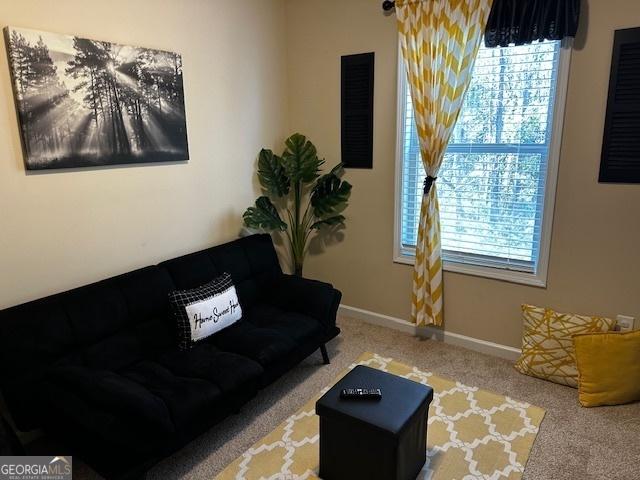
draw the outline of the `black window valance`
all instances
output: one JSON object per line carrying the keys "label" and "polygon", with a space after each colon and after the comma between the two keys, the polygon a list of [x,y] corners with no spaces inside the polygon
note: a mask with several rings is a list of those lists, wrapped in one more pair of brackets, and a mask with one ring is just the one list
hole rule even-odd
{"label": "black window valance", "polygon": [[575,37],[578,26],[580,7],[580,0],[494,0],[485,31],[485,46],[492,47],[529,44],[535,41],[550,40],[561,40],[567,37]]}

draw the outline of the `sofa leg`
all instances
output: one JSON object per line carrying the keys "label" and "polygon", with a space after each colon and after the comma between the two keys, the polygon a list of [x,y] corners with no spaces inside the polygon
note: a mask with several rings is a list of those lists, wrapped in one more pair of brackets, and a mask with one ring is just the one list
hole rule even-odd
{"label": "sofa leg", "polygon": [[325,344],[324,344],[320,346],[320,350],[322,355],[324,365],[325,364],[326,365],[330,364],[330,361],[328,353]]}

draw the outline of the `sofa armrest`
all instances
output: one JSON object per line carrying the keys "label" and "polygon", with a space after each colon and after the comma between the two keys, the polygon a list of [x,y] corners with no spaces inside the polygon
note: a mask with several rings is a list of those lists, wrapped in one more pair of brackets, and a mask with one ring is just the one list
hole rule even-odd
{"label": "sofa armrest", "polygon": [[328,332],[336,326],[336,317],[342,294],[330,284],[292,275],[282,274],[275,279],[266,295],[266,301],[283,309],[308,315],[321,323]]}

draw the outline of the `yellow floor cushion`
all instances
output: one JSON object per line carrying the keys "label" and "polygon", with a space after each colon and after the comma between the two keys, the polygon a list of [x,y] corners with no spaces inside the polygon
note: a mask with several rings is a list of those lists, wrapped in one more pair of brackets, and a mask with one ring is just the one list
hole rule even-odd
{"label": "yellow floor cushion", "polygon": [[567,385],[575,388],[578,384],[578,373],[575,360],[573,336],[579,334],[611,331],[615,326],[615,320],[601,317],[558,313],[550,309],[524,304],[522,308],[524,326],[521,357],[516,361],[515,368],[521,373],[561,384]]}
{"label": "yellow floor cushion", "polygon": [[640,330],[626,333],[615,332],[575,335],[574,340],[576,358],[579,375],[579,399],[582,406],[589,407],[604,405],[617,405],[636,401],[640,401]]}

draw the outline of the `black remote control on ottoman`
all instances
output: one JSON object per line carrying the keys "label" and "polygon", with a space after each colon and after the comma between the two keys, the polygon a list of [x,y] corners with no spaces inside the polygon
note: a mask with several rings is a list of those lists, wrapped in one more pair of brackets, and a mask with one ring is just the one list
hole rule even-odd
{"label": "black remote control on ottoman", "polygon": [[374,388],[365,389],[363,388],[346,388],[341,390],[340,397],[344,399],[361,399],[378,400],[382,398],[382,393],[380,389]]}

